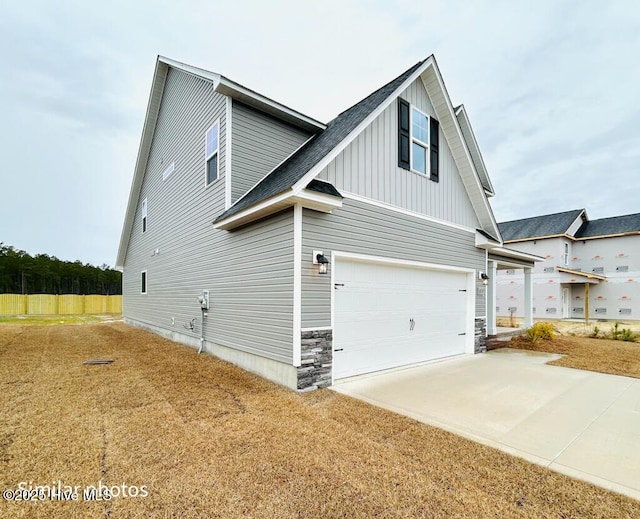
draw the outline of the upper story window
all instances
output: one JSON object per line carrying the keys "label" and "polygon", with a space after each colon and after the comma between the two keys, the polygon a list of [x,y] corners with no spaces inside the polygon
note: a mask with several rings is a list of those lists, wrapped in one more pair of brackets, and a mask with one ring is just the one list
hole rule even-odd
{"label": "upper story window", "polygon": [[145,198],[142,203],[141,211],[142,223],[142,233],[145,233],[147,229],[147,198]]}
{"label": "upper story window", "polygon": [[412,143],[411,148],[411,169],[420,173],[426,174],[427,170],[428,129],[428,116],[417,109],[414,106],[411,111],[411,139]]}
{"label": "upper story window", "polygon": [[398,167],[426,175],[433,181],[439,182],[439,124],[436,119],[427,115],[402,98],[398,98]]}
{"label": "upper story window", "polygon": [[564,265],[567,266],[569,265],[569,245],[568,243],[564,243],[564,252],[563,257],[564,261]]}
{"label": "upper story window", "polygon": [[205,154],[206,170],[206,183],[207,185],[218,179],[219,163],[219,120],[206,132],[206,150]]}

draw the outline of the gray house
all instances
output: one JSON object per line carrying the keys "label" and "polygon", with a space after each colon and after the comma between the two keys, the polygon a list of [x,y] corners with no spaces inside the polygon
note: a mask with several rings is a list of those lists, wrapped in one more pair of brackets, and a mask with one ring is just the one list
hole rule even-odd
{"label": "gray house", "polygon": [[[640,213],[594,220],[590,221],[584,208],[500,223],[499,227],[504,240],[510,247],[545,258],[533,269],[533,316],[542,319],[587,319],[640,320]],[[521,269],[512,268],[499,271],[497,278],[497,312],[499,316],[523,317],[524,276]]]}
{"label": "gray house", "polygon": [[[532,270],[534,255],[505,249],[488,200],[493,189],[464,107],[453,107],[433,56],[416,64],[326,124],[316,120],[215,73],[164,58],[158,58],[116,264],[123,272],[123,313],[127,322],[201,349],[291,388],[303,389],[327,386],[342,378],[483,350],[487,320],[487,262]],[[495,328],[495,315],[489,315],[490,325]]]}

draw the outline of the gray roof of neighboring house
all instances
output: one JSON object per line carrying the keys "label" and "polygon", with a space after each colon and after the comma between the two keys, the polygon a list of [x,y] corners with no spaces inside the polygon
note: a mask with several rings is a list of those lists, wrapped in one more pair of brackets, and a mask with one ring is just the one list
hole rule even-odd
{"label": "gray roof of neighboring house", "polygon": [[216,221],[222,220],[272,196],[276,195],[291,187],[317,164],[335,147],[342,141],[427,60],[423,60],[413,66],[396,78],[337,116],[328,124],[326,129],[317,133],[296,152],[273,170],[237,202],[218,217]]}
{"label": "gray roof of neighboring house", "polygon": [[584,209],[576,209],[574,210],[505,222],[498,223],[499,230],[505,242],[509,241],[565,234],[571,225],[584,211]]}
{"label": "gray roof of neighboring house", "polygon": [[600,219],[590,221],[583,225],[575,235],[576,238],[582,238],[631,233],[640,233],[640,212],[635,214],[625,215]]}

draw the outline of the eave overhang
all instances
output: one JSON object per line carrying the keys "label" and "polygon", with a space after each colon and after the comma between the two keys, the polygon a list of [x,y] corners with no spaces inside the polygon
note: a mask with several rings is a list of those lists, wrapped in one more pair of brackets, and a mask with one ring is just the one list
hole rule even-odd
{"label": "eave overhang", "polygon": [[562,267],[556,267],[556,269],[561,275],[561,283],[584,283],[597,284],[601,281],[606,281],[606,276],[580,271],[578,271]]}
{"label": "eave overhang", "polygon": [[486,247],[480,246],[480,248],[484,248],[494,255],[503,257],[516,259],[531,262],[539,262],[544,261],[547,259],[540,256],[535,255],[518,251],[504,247],[500,246],[488,246]]}
{"label": "eave overhang", "polygon": [[261,219],[296,205],[299,205],[304,208],[326,213],[330,213],[335,209],[342,208],[342,197],[333,196],[305,189],[297,193],[291,188],[286,191],[252,206],[221,220],[213,221],[214,229],[231,230]]}

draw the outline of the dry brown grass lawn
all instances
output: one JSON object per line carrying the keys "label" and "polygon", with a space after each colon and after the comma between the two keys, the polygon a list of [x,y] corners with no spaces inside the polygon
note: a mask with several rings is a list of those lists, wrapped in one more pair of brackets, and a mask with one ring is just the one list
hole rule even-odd
{"label": "dry brown grass lawn", "polygon": [[628,342],[605,339],[598,339],[581,337],[561,336],[551,340],[544,340],[534,344],[522,337],[515,337],[507,344],[511,347],[536,351],[562,354],[566,356],[548,364],[567,367],[640,378],[640,343]]}
{"label": "dry brown grass lawn", "polygon": [[[79,326],[0,325],[0,488],[14,488],[22,481],[48,485],[59,480],[68,485],[146,485],[149,497],[114,498],[109,502],[56,502],[10,503],[0,499],[0,517],[270,517],[347,517],[640,517],[639,502],[559,474],[457,436],[325,390],[299,395],[218,360],[120,323]],[[97,358],[115,359],[112,365],[86,366],[82,361]]]}

